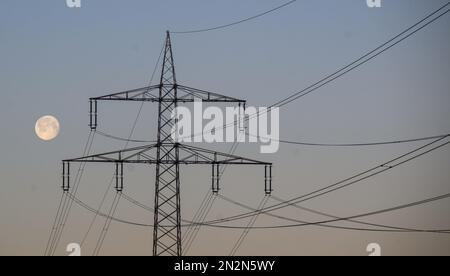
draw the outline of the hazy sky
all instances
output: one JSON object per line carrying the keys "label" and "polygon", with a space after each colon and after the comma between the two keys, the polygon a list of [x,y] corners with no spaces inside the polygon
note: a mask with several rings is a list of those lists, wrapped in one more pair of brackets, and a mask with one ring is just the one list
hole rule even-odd
{"label": "hazy sky", "polygon": [[[131,0],[82,0],[82,9],[68,9],[64,0],[2,0],[0,4],[0,120],[1,124],[0,195],[0,255],[43,255],[60,197],[61,159],[81,156],[88,133],[88,98],[147,85],[161,48],[166,30],[178,31],[222,25],[267,10],[284,2],[280,0]],[[228,29],[198,34],[174,35],[172,39],[178,80],[182,84],[247,99],[250,105],[265,106],[304,88],[386,41],[448,1],[442,0],[384,0],[382,9],[369,9],[364,0],[299,0],[294,4],[273,14]],[[450,133],[450,14],[438,21],[364,66],[281,110],[281,138],[322,143],[339,143],[396,140]],[[377,241],[386,255],[450,255],[450,236],[441,234],[410,234],[361,232],[314,227],[255,231],[250,232],[238,255],[366,255],[366,244]],[[450,147],[447,146],[401,167],[348,188],[307,202],[305,206],[340,216],[347,216],[409,203],[450,192]],[[239,146],[238,154],[273,162],[275,166],[274,194],[286,199],[312,191],[379,164],[424,144],[420,143],[361,148],[323,148],[282,145],[277,155],[260,155],[258,146]],[[450,229],[450,199],[430,204],[362,219],[369,222],[405,227]],[[228,168],[222,182],[223,194],[255,208],[263,196],[263,176],[261,168]],[[151,255],[151,229],[113,223],[101,254]],[[188,219],[192,217],[210,186],[209,168],[198,169],[182,168],[182,215]],[[139,106],[131,103],[103,103],[100,110],[100,130],[123,137],[128,135]],[[203,228],[189,254],[227,255],[241,231]],[[97,207],[112,175],[112,167],[88,165],[79,189],[79,197],[92,206]],[[153,201],[154,168],[126,166],[126,193],[151,206]],[[75,204],[57,254],[66,254],[63,247],[70,242],[81,242],[93,215]],[[56,116],[61,124],[61,136],[50,142],[40,141],[34,133],[34,124],[39,117],[48,114]],[[156,105],[147,104],[135,131],[136,138],[155,139]],[[153,215],[122,200],[117,213],[119,217],[151,224]],[[225,217],[246,211],[218,199],[208,219]],[[97,136],[91,152],[102,152],[123,148],[123,143]],[[104,219],[98,219],[81,253],[91,255]],[[276,213],[302,220],[323,220],[323,217],[288,208]],[[261,216],[256,225],[283,224],[287,222]],[[230,145],[208,145],[212,149],[226,151]]]}

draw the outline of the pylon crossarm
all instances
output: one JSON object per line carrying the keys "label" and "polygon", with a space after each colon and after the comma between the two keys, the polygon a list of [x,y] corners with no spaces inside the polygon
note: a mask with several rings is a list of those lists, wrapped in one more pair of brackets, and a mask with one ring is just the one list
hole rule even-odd
{"label": "pylon crossarm", "polygon": [[75,162],[107,163],[111,162],[132,163],[156,163],[156,158],[152,157],[151,150],[156,152],[157,144],[142,146],[138,147],[104,153],[87,156],[78,158],[70,159],[63,160],[63,162]]}
{"label": "pylon crossarm", "polygon": [[172,84],[162,84],[163,87],[168,89],[169,94],[175,86],[179,92],[177,99],[156,96],[151,93],[152,91],[157,90],[161,87],[161,85],[156,85],[134,89],[106,95],[90,98],[91,101],[127,101],[164,102],[193,102],[197,100],[201,100],[204,102],[225,102],[246,104],[246,101],[216,93],[198,89],[182,85]]}
{"label": "pylon crossarm", "polygon": [[181,144],[179,145],[180,153],[180,164],[216,164],[239,165],[255,165],[272,166],[272,163],[265,162],[234,155],[214,151],[197,147]]}
{"label": "pylon crossarm", "polygon": [[151,91],[159,89],[160,85],[152,85],[154,86],[149,86],[120,92],[97,97],[90,98],[91,101],[142,101],[157,102],[159,101],[159,97],[152,95]]}
{"label": "pylon crossarm", "polygon": [[[240,165],[258,165],[271,166],[272,163],[265,162],[234,155],[182,144],[178,144],[180,152],[179,161],[172,159],[164,159],[160,160],[160,163],[170,165],[170,164],[201,165],[217,164]],[[78,163],[76,162],[99,163],[109,163],[114,162],[129,163],[156,164],[157,160],[156,156],[157,144],[153,144],[151,145],[143,146],[93,155],[78,158],[62,160],[63,162]],[[173,149],[174,144],[170,143],[162,144],[159,147],[166,148],[169,150]]]}
{"label": "pylon crossarm", "polygon": [[[246,105],[246,101],[207,91],[170,83],[162,83],[162,84],[139,88],[97,97],[90,98],[89,103],[89,113],[90,121],[89,125],[92,130],[98,129],[98,101],[121,101],[144,102],[162,103],[169,104],[166,108],[172,110],[173,104],[180,103],[191,103],[200,100],[207,103],[239,103],[239,105]],[[174,90],[177,90],[177,98],[170,97]],[[158,90],[157,93],[150,93],[155,90]]]}
{"label": "pylon crossarm", "polygon": [[244,104],[247,102],[244,100],[238,99],[231,97],[226,96],[221,94],[207,91],[189,87],[182,85],[177,85],[178,91],[185,92],[178,95],[179,101],[186,102],[192,102],[196,100],[200,99],[204,102],[222,102],[239,103]]}

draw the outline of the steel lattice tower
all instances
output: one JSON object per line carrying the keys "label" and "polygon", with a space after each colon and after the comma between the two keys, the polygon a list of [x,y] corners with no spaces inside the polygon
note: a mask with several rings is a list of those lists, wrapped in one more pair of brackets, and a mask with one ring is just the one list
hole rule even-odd
{"label": "steel lattice tower", "polygon": [[[158,141],[156,172],[154,214],[153,254],[158,255],[160,247],[163,250],[170,250],[177,255],[181,255],[181,236],[180,195],[179,154],[178,144],[172,142],[172,133],[173,121],[171,118],[173,109],[177,107],[177,88],[175,70],[171,42],[169,33],[167,33],[159,91],[158,132],[157,143]],[[167,222],[171,227],[159,230],[159,225],[163,225]],[[165,159],[174,160],[174,163],[166,164],[162,162]],[[169,143],[167,147],[159,147],[164,143]]]}
{"label": "steel lattice tower", "polygon": [[[90,99],[90,130],[96,130],[98,125],[98,116],[97,111],[98,101],[140,101],[158,103],[158,124],[157,143],[155,144],[88,156],[72,159],[63,160],[63,192],[70,192],[70,164],[83,162],[98,163],[111,163],[115,165],[116,191],[121,193],[124,187],[123,170],[123,164],[139,164],[156,165],[156,171],[154,209],[153,250],[153,256],[167,255],[172,256],[182,256],[181,231],[180,171],[180,165],[208,165],[212,167],[212,174],[211,183],[213,193],[219,193],[220,165],[257,165],[265,167],[265,192],[268,196],[272,191],[272,163],[264,162],[224,153],[217,152],[183,144],[173,141],[172,136],[172,130],[175,122],[172,118],[172,111],[181,103],[191,103],[199,99],[205,102],[237,103],[245,106],[245,101],[222,95],[177,84],[175,70],[170,33],[167,32],[165,43],[162,70],[159,84],[107,95]],[[150,93],[153,91],[159,91],[158,98]]]}

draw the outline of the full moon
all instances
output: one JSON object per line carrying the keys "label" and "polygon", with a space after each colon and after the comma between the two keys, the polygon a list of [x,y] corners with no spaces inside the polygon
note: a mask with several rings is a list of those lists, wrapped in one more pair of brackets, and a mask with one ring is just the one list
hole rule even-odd
{"label": "full moon", "polygon": [[44,116],[40,118],[36,121],[35,127],[35,131],[37,136],[41,139],[45,141],[49,141],[52,140],[58,136],[60,130],[60,126],[58,121],[55,117],[51,116]]}

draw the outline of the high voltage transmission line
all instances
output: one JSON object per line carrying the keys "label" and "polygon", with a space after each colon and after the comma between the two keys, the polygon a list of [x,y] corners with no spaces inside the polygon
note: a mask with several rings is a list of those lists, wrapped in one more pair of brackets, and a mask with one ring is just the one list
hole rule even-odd
{"label": "high voltage transmission line", "polygon": [[[394,168],[440,148],[450,143],[446,142],[410,158],[394,164],[386,163],[380,166],[381,171],[370,170],[356,176],[357,179],[344,185],[342,181],[330,186],[335,187],[327,191],[328,187],[300,197],[279,203],[273,206],[259,208],[251,212],[229,217],[223,220],[218,220],[182,225],[178,223],[180,228],[195,225],[203,225],[213,227],[243,229],[247,231],[251,229],[267,229],[293,227],[312,225],[320,225],[343,220],[349,221],[361,217],[382,213],[424,204],[442,199],[449,198],[449,194],[413,203],[378,211],[345,218],[339,218],[323,222],[306,223],[291,225],[283,225],[263,227],[255,227],[249,224],[245,227],[237,227],[218,224],[256,216],[290,206],[296,207],[298,203],[341,189]],[[73,201],[95,214],[94,220],[97,215],[108,218],[106,224],[108,230],[111,220],[119,221],[125,223],[131,223],[124,220],[120,220],[114,217],[114,213],[117,206],[112,205],[109,214],[100,213],[100,208],[96,209],[90,207],[75,197],[86,163],[81,159],[73,160],[67,160],[63,168],[65,179],[63,186],[64,190],[46,250],[46,254],[53,254],[63,232]],[[437,10],[379,47],[309,87],[275,103],[271,106],[284,106],[328,84],[380,55],[434,22],[449,12],[448,6],[450,1]],[[342,144],[307,143],[299,141],[280,140],[281,143],[316,146],[365,146],[404,143],[429,140],[440,138],[431,143],[412,152],[415,153],[448,137],[448,135],[385,142]],[[92,98],[91,107],[91,132],[85,148],[85,154],[90,152],[97,126],[97,100],[114,100],[110,98],[100,98]],[[277,10],[294,2],[290,1],[267,12],[236,22],[216,27],[176,33],[191,33],[209,31],[228,27],[245,22]],[[115,160],[116,168],[116,182],[117,198],[122,196],[121,190],[123,187],[121,170],[124,166]],[[73,187],[69,186],[70,167],[66,164],[70,162],[82,162],[77,172]],[[137,92],[141,97],[158,98],[149,92],[153,89],[158,89],[149,85],[145,89],[123,92],[127,94]],[[99,131],[100,135],[110,138],[130,142],[147,142],[145,141],[131,139],[132,135],[126,139],[104,133]],[[176,251],[166,247],[164,252]],[[151,225],[139,225],[157,227],[158,223]],[[262,165],[268,166],[272,164],[262,162]],[[367,176],[361,177],[364,173],[372,173]],[[105,96],[116,97],[118,94]],[[142,104],[138,114],[139,117],[142,108]],[[101,157],[97,155],[89,158]],[[167,224],[160,227],[167,228]],[[141,100],[137,97],[132,100]],[[133,149],[143,150],[138,147]],[[167,50],[167,38],[166,40],[166,52]],[[401,159],[393,159],[394,162]],[[178,256],[181,250],[177,250]],[[349,180],[356,178],[352,176]],[[102,244],[104,240],[99,239]],[[173,68],[173,60],[172,65],[168,66]],[[126,151],[117,151],[121,153]],[[449,230],[441,230],[445,232]]]}
{"label": "high voltage transmission line", "polygon": [[288,200],[286,202],[273,205],[257,211],[231,216],[225,219],[215,220],[207,223],[219,223],[238,220],[250,217],[261,212],[262,214],[280,209],[316,198],[353,185],[367,179],[371,178],[380,174],[398,167],[418,158],[437,150],[450,144],[449,136],[446,136],[411,151],[389,161],[354,175],[350,177],[314,191]]}
{"label": "high voltage transmission line", "polygon": [[[267,195],[272,192],[272,163],[265,162],[234,155],[218,152],[181,144],[173,140],[172,131],[174,123],[171,118],[172,112],[181,103],[190,103],[200,99],[204,102],[245,104],[245,101],[214,93],[184,86],[177,84],[170,32],[167,32],[166,36],[161,75],[159,85],[151,86],[107,95],[90,99],[90,124],[91,130],[96,130],[98,123],[97,107],[99,101],[158,102],[158,122],[157,143],[145,146],[63,160],[63,191],[66,195],[73,190],[70,180],[70,164],[75,163],[107,163],[115,165],[115,188],[117,193],[101,235],[93,254],[98,255],[122,193],[124,186],[123,168],[124,164],[143,164],[156,166],[154,227],[153,238],[153,255],[157,256],[164,255],[180,256],[182,252],[181,234],[180,165],[207,165],[212,166],[212,185],[213,191],[218,192],[220,167],[226,165],[253,165],[265,167],[265,185],[264,190]],[[160,228],[162,224],[170,224],[170,228]],[[154,96],[150,91],[159,91],[159,96]]]}
{"label": "high voltage transmission line", "polygon": [[[88,228],[84,236],[80,245],[82,246],[86,240],[95,222],[106,199],[107,195],[112,187],[114,179],[114,174],[103,196],[99,206],[96,211]],[[128,147],[129,143],[135,141],[131,139],[133,135],[142,112],[144,104],[144,102],[141,102],[137,113],[131,129],[129,135],[127,139],[123,139],[125,142],[123,149],[125,149]],[[158,57],[152,73],[148,85],[149,88],[152,84],[164,51],[165,45],[163,46]],[[97,129],[94,133],[100,133]],[[101,244],[100,247],[98,251],[101,249]],[[126,197],[123,194],[122,197]],[[95,250],[94,253],[95,255]]]}
{"label": "high voltage transmission line", "polygon": [[[282,107],[323,87],[367,63],[415,34],[444,16],[450,11],[449,6],[450,2],[448,2],[419,21],[393,37],[384,43],[370,51],[343,67],[319,80],[311,85],[293,94],[270,105],[270,107]],[[279,142],[287,144],[291,144],[317,146],[366,146],[388,144],[404,143],[423,140],[430,140],[436,137],[424,137],[426,138],[409,139],[402,141],[393,141],[369,143],[332,144],[328,143],[317,143],[297,141],[281,140]],[[101,132],[101,134],[110,138],[120,140],[124,140],[122,138]],[[234,126],[234,122],[223,126],[223,129]],[[203,135],[204,130],[202,133],[198,133],[192,134],[192,137]],[[244,119],[248,120],[252,117],[258,116],[254,114]],[[149,142],[142,140],[138,140],[135,142]]]}
{"label": "high voltage transmission line", "polygon": [[[341,221],[350,221],[356,218],[364,217],[393,211],[420,205],[448,198],[450,194],[447,194],[437,197],[390,208],[344,218],[337,218],[330,220],[315,222],[305,222],[297,220],[298,224],[265,226],[253,227],[254,220],[245,227],[238,226],[216,225],[222,222],[236,220],[244,218],[242,216],[238,218],[236,216],[223,219],[219,221],[205,222],[200,223],[203,226],[228,229],[244,229],[244,235],[235,246],[239,247],[245,237],[250,229],[267,229],[286,228],[306,226],[321,225],[332,228],[363,231],[384,232],[423,232],[442,233],[447,234],[450,230],[414,229],[389,226],[383,226],[390,229],[373,229],[328,225],[329,223]],[[379,166],[382,170],[360,178],[337,188],[332,191],[354,184],[411,161],[419,157],[429,153],[449,144],[450,140],[430,149],[427,148],[449,137],[444,137],[401,156]],[[110,215],[100,214],[111,220],[142,226],[153,226],[151,225],[133,223],[115,218]],[[265,214],[269,211],[263,208],[262,209],[254,210],[255,214],[250,215],[246,212],[245,217],[254,217],[260,214]],[[291,199],[290,201],[283,201],[284,206],[275,205],[278,209],[296,205],[299,201],[293,203]],[[77,204],[91,211],[94,211],[76,198],[71,197]],[[180,226],[183,227],[189,227],[193,225],[200,225],[198,223],[193,222],[190,224]],[[371,172],[375,169],[371,169],[357,175],[362,176],[366,173]],[[310,199],[331,192],[326,191],[321,194],[308,198]],[[312,195],[317,192],[322,191],[327,188],[323,188],[307,195]],[[327,187],[331,187],[345,182],[341,181]],[[418,153],[410,158],[410,155],[413,153]],[[404,157],[409,157],[408,159],[401,161]],[[234,249],[232,252],[233,255],[237,249]],[[398,163],[392,164],[395,161],[399,161]],[[351,180],[356,177],[347,178]],[[303,199],[301,202],[309,199]],[[422,152],[420,150],[428,150]],[[272,208],[270,211],[276,210]],[[98,211],[93,210],[98,214]],[[298,198],[304,198],[304,196]],[[382,227],[380,224],[378,227]]]}
{"label": "high voltage transmission line", "polygon": [[[341,68],[303,89],[293,94],[270,105],[270,107],[282,107],[323,87],[360,67],[407,39],[444,16],[450,11],[448,8],[450,2],[448,2],[419,21],[393,37],[384,43]],[[317,146],[363,146],[387,144],[404,143],[416,140],[429,140],[435,137],[424,137],[426,138],[408,139],[404,141],[395,141],[368,143],[334,144],[317,143],[297,141],[281,140],[280,143]],[[123,140],[125,139],[102,132],[101,135],[118,140]],[[223,129],[234,126],[234,122],[223,126]],[[254,114],[244,119],[248,120],[252,117],[256,116],[258,114]],[[191,136],[193,137],[204,134],[202,133],[196,133]],[[143,140],[136,140],[136,142],[150,142]]]}
{"label": "high voltage transmission line", "polygon": [[[371,142],[364,142],[342,143],[323,143],[303,141],[299,140],[297,141],[293,140],[281,139],[272,139],[275,141],[285,144],[298,145],[302,146],[325,147],[359,147],[378,146],[389,145],[404,144],[438,139],[450,135],[450,133],[447,134],[414,138],[403,139]],[[127,141],[137,143],[150,143],[155,141],[146,140],[142,139],[131,139],[129,140],[125,138],[106,133],[102,131],[97,131],[96,133],[104,137],[120,141]],[[259,136],[254,135],[255,138]]]}
{"label": "high voltage transmission line", "polygon": [[[346,230],[368,231],[375,232],[408,232],[431,233],[450,234],[450,230],[446,229],[422,229],[408,228],[382,224],[377,224],[353,219],[349,217],[340,217],[300,206],[295,204],[291,204],[290,207],[334,219],[330,221],[321,221],[311,222],[287,217],[270,213],[264,213],[271,217],[287,221],[300,223],[299,224],[289,225],[278,225],[254,227],[252,229],[269,229],[290,227],[311,226],[316,226],[314,225],[330,228],[334,228]],[[402,209],[407,208],[406,206],[411,207],[421,205],[427,203],[445,199],[450,197],[450,194],[445,194],[431,199],[424,200],[390,208],[362,214],[355,216],[358,217],[362,217],[369,216],[375,213],[379,214]],[[246,209],[257,212],[261,208],[254,208],[231,199],[222,195],[219,195],[223,200]],[[378,228],[367,228],[349,227],[327,224],[332,222],[349,222],[363,225],[372,226]],[[287,201],[272,195],[270,198],[275,200],[281,203],[285,203]],[[385,228],[387,229],[380,229]]]}
{"label": "high voltage transmission line", "polygon": [[194,30],[178,31],[171,31],[171,33],[176,34],[188,34],[199,33],[223,29],[237,25],[246,22],[250,21],[268,14],[272,13],[296,2],[298,0],[292,0],[274,8],[264,12],[244,19],[230,23],[217,26],[213,27],[198,29]]}
{"label": "high voltage transmission line", "polygon": [[[45,255],[54,255],[60,239],[63,233],[70,210],[70,208],[66,208],[66,203],[68,199],[73,201],[73,197],[76,196],[76,191],[68,197],[67,193],[63,192],[56,216],[55,220],[45,252]],[[107,194],[112,186],[115,177],[114,174],[104,194],[100,204],[97,210],[94,214],[94,216],[80,244],[82,246],[85,242],[91,230],[106,199]],[[124,150],[128,145],[129,143],[134,141],[131,138],[135,130],[137,123],[142,111],[144,102],[142,102],[139,108],[130,132],[128,139],[124,139],[126,142],[124,146]],[[88,140],[86,143],[83,155],[89,154],[92,146],[93,140],[98,132],[95,130],[91,130]],[[148,85],[150,87],[154,77],[164,49],[163,46],[156,63]],[[63,217],[59,214],[64,210],[67,213],[64,222],[60,222]],[[80,166],[79,172],[83,173],[86,163],[81,163]],[[79,181],[75,181],[75,185],[79,186]],[[103,232],[98,239],[102,239]],[[103,242],[98,247],[99,251]],[[77,177],[78,179],[78,172]]]}
{"label": "high voltage transmission line", "polygon": [[[291,228],[309,226],[313,226],[328,225],[327,227],[348,230],[364,231],[383,232],[428,232],[435,233],[450,234],[450,229],[415,229],[391,226],[383,226],[379,225],[378,227],[383,227],[390,228],[392,230],[380,229],[356,228],[352,227],[344,227],[329,225],[328,223],[343,221],[350,221],[359,218],[382,214],[413,207],[450,198],[450,194],[443,194],[438,196],[388,208],[346,217],[336,217],[336,219],[312,222],[302,222],[301,224],[283,225],[276,225],[253,227],[251,229],[262,229]],[[107,218],[108,217],[117,222],[130,225],[142,227],[152,227],[155,225],[146,223],[133,221],[109,216],[103,212],[99,212],[98,215]],[[247,229],[247,226],[235,226],[216,224],[210,224],[206,222],[201,224],[203,226],[215,228],[234,229]],[[77,198],[69,194],[70,198],[81,207],[92,213],[97,213],[96,209],[91,207]],[[199,223],[190,222],[190,223],[181,225],[181,227],[190,227]],[[287,220],[295,220],[291,218],[283,218]],[[248,207],[256,211],[260,211],[250,207]],[[397,230],[392,229],[392,228],[396,228]],[[147,206],[142,208],[148,208]]]}
{"label": "high voltage transmission line", "polygon": [[[440,139],[411,151],[389,161],[365,171],[354,175],[343,180],[301,196],[299,196],[289,200],[285,200],[277,204],[258,210],[254,210],[251,212],[243,213],[239,215],[231,216],[221,219],[204,222],[200,225],[205,226],[221,228],[244,229],[247,227],[221,225],[224,224],[222,223],[240,220],[244,218],[252,217],[258,214],[265,214],[273,211],[292,206],[295,207],[298,203],[306,201],[319,196],[322,196],[333,191],[347,187],[363,181],[407,163],[430,153],[450,144],[450,141],[444,141]],[[140,226],[152,226],[144,223],[136,223],[115,218],[115,220],[119,222],[132,224]],[[449,193],[435,198],[430,201],[427,198],[426,203],[444,199],[450,197]],[[152,210],[148,207],[127,196],[128,200],[145,209]],[[84,208],[92,212],[95,209],[85,204],[81,201],[77,199],[77,203]],[[402,206],[400,209],[424,204],[423,201],[419,201]],[[187,223],[180,226],[187,227],[201,223],[187,222]],[[338,220],[333,220],[332,222],[352,219],[356,217],[342,218]],[[429,230],[433,232],[444,232],[449,230]],[[289,226],[277,226],[274,228],[280,228],[287,227]],[[262,227],[271,229],[273,226]],[[388,212],[385,209],[382,213]],[[396,206],[394,210],[399,209]],[[380,211],[376,211],[376,213],[380,213]],[[433,147],[434,144],[439,144]],[[362,217],[360,214],[358,217]],[[391,210],[392,208],[386,209]]]}
{"label": "high voltage transmission line", "polygon": [[[340,78],[381,55],[417,33],[438,20],[448,13],[450,10],[448,7],[450,2],[448,2],[442,6],[414,24],[379,46],[363,55],[347,65],[330,74],[309,86],[293,94],[270,105],[268,109],[269,111],[271,107],[283,107],[305,96],[314,92]],[[192,138],[201,135],[207,131],[211,131],[211,129],[203,130],[203,133],[195,133],[190,136]],[[232,123],[223,125],[222,129],[226,129],[228,127],[233,127],[235,123]],[[260,114],[254,114],[244,118],[246,121],[259,115]],[[182,138],[190,138],[188,137],[179,137]]]}

